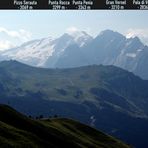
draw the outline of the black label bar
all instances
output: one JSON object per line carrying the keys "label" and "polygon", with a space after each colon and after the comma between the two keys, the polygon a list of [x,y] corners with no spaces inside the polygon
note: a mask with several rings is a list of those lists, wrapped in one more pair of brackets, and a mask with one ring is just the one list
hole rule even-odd
{"label": "black label bar", "polygon": [[0,9],[9,9],[28,10],[38,9],[61,10],[67,10],[71,9],[74,10],[92,10],[96,9],[115,10],[126,10],[130,9],[143,10],[148,10],[148,0],[6,0],[2,1],[2,0],[0,2]]}

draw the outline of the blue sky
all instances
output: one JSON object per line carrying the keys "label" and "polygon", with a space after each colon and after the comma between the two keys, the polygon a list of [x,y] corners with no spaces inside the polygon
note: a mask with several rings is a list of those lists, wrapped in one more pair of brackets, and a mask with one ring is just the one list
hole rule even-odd
{"label": "blue sky", "polygon": [[43,10],[39,11],[35,10],[33,11],[5,10],[1,10],[0,13],[0,49],[5,48],[9,48],[16,45],[20,44],[29,40],[47,37],[51,36],[55,38],[63,34],[68,30],[73,29],[86,31],[88,33],[93,36],[97,36],[101,31],[107,29],[111,29],[119,32],[130,37],[136,35],[141,38],[143,42],[148,43],[148,11],[144,11],[136,10],[137,11],[129,10],[119,11],[107,10],[85,11],[71,10],[63,11]]}

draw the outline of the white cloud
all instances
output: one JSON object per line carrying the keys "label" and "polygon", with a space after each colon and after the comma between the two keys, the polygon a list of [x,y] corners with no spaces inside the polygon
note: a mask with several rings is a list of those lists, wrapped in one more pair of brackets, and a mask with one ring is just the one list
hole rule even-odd
{"label": "white cloud", "polygon": [[137,36],[141,39],[141,41],[147,45],[148,45],[148,28],[146,29],[129,29],[126,34],[126,37],[129,38]]}
{"label": "white cloud", "polygon": [[91,29],[87,27],[88,28],[83,28],[83,30],[80,29],[74,26],[68,28],[67,27],[66,32],[70,34],[75,34],[73,33],[84,31],[88,33],[89,34],[91,34]]}
{"label": "white cloud", "polygon": [[19,35],[19,33],[15,31],[10,31],[2,27],[0,27],[0,33],[5,33],[9,36],[14,37],[18,37]]}
{"label": "white cloud", "polygon": [[4,40],[6,41],[0,41],[0,51],[3,51],[7,49],[13,48],[14,46],[11,42]]}
{"label": "white cloud", "polygon": [[0,28],[0,33],[4,33],[8,35],[10,37],[17,38],[23,41],[25,41],[31,38],[31,33],[23,29],[17,30],[19,31],[9,30],[5,28],[1,27]]}
{"label": "white cloud", "polygon": [[66,31],[67,33],[72,34],[76,32],[77,32],[81,31],[77,28],[73,26],[66,29]]}
{"label": "white cloud", "polygon": [[30,32],[23,29],[20,29],[19,31],[20,35],[19,38],[20,38],[25,42],[31,39],[32,34]]}
{"label": "white cloud", "polygon": [[31,39],[31,34],[30,32],[23,29],[15,30],[10,30],[3,27],[0,27],[0,50],[4,50],[9,49],[15,46],[17,46],[23,43],[24,42],[25,42]]}

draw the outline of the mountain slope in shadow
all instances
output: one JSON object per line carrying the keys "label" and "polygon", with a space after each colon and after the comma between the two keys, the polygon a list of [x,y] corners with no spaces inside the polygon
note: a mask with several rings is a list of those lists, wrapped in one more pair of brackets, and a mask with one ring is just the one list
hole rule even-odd
{"label": "mountain slope in shadow", "polygon": [[114,148],[129,148],[129,146],[118,140],[112,137],[94,129],[90,127],[73,120],[64,118],[58,119],[51,119],[37,120],[31,119],[17,112],[13,109],[8,106],[4,105],[0,105],[0,144],[1,148],[8,147],[18,147],[41,148],[47,147],[58,148],[66,147],[77,148],[109,148],[107,147]]}

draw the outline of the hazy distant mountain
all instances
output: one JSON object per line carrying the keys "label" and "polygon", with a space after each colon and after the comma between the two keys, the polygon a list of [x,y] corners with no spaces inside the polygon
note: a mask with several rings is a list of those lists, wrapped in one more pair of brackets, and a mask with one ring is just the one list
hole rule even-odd
{"label": "hazy distant mountain", "polygon": [[42,67],[53,67],[57,66],[55,65],[58,60],[60,56],[62,56],[65,51],[65,49],[71,45],[77,45],[78,47],[82,47],[89,43],[92,39],[93,38],[84,32],[81,32],[77,31],[76,33],[70,34],[66,33],[57,39],[48,38],[44,38],[39,40],[36,40],[25,43],[22,45],[13,49],[8,50],[0,53],[0,60],[3,60],[14,59],[19,61],[33,66]]}
{"label": "hazy distant mountain", "polygon": [[88,44],[87,45],[80,48],[76,46],[71,46],[66,49],[64,54],[60,57],[55,67],[75,67],[89,65],[93,64],[114,65],[122,68],[135,73],[135,74],[140,76],[145,79],[148,79],[148,69],[147,65],[148,61],[148,47],[143,44],[139,39],[138,37],[128,39],[124,36],[117,32],[114,32],[110,30],[106,30],[102,32]]}
{"label": "hazy distant mountain", "polygon": [[5,61],[0,63],[0,103],[5,103],[28,115],[38,116],[42,113],[45,117],[57,114],[63,117],[67,117],[72,118],[93,126],[119,138],[131,144],[141,148],[146,148],[148,145],[147,137],[148,137],[148,90],[148,81],[140,78],[131,73],[119,68],[112,66],[95,65],[76,68],[64,69],[47,69],[31,67],[16,61]]}
{"label": "hazy distant mountain", "polygon": [[141,42],[138,37],[131,38],[127,38],[120,33],[109,30],[105,30],[100,33],[96,38],[93,38],[85,32],[78,31],[71,34],[66,33],[57,39],[45,38],[46,39],[37,40],[26,43],[19,47],[12,49],[0,53],[0,60],[11,59],[15,59],[24,63],[35,66],[40,67],[48,67],[57,68],[55,67],[65,68],[76,67],[94,64],[114,65],[135,73],[137,75],[145,79],[148,79],[148,65],[147,67],[148,61],[148,47]]}
{"label": "hazy distant mountain", "polygon": [[[68,53],[72,55],[71,56],[66,58],[72,59],[73,57],[75,58],[76,56],[79,61],[80,59],[80,55],[79,57],[80,51],[79,53],[79,48],[85,46],[92,41],[92,37],[87,34],[84,32],[77,32],[73,34],[68,34],[66,33],[59,38],[55,40],[54,41],[55,47],[55,51],[52,56],[48,58],[46,62],[43,66],[46,67],[51,67],[49,68],[53,67],[51,68],[59,67],[58,64],[60,63],[61,59],[67,57],[65,56],[70,56],[68,55],[67,54],[67,49],[73,49]],[[74,63],[75,66],[79,65],[79,63],[76,64]],[[74,67],[72,66],[70,65],[70,67]],[[68,61],[65,62],[68,63]]]}

